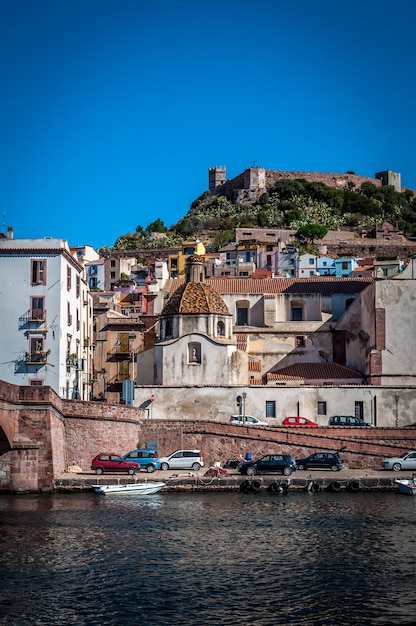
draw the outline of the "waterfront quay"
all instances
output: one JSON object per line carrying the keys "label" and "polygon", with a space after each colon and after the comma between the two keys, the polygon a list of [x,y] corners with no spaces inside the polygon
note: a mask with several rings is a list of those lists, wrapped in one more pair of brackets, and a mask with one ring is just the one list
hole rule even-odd
{"label": "waterfront quay", "polygon": [[198,472],[186,472],[158,471],[150,475],[143,472],[135,476],[109,474],[97,476],[92,472],[79,474],[66,473],[55,479],[54,484],[54,491],[59,492],[73,493],[91,491],[93,485],[101,485],[108,484],[117,485],[130,484],[155,481],[162,481],[167,483],[162,492],[223,491],[239,492],[282,491],[306,491],[397,491],[396,478],[411,478],[413,473],[376,470],[346,469],[339,472],[325,471],[298,471],[287,477],[280,474],[245,476],[234,470],[225,471],[220,468],[211,468]]}

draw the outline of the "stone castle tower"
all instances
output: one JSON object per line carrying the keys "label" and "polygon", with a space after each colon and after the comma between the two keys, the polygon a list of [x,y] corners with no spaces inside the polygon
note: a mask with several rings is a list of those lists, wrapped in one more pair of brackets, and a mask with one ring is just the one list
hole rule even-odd
{"label": "stone castle tower", "polygon": [[215,189],[215,188],[220,186],[226,182],[226,166],[216,166],[209,168],[209,190]]}

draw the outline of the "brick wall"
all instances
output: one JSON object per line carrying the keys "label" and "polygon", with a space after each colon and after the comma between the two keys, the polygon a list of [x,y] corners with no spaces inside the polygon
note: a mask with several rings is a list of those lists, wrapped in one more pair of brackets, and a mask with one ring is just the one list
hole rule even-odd
{"label": "brick wall", "polygon": [[99,451],[125,452],[136,447],[138,440],[138,427],[145,413],[142,409],[120,405],[111,405],[103,403],[61,400],[50,387],[19,387],[0,381],[0,491],[13,491],[17,492],[39,490],[46,491],[53,488],[53,479],[62,474],[67,466],[75,462],[84,470],[89,471],[92,459]]}
{"label": "brick wall", "polygon": [[210,467],[217,461],[225,462],[228,458],[249,453],[255,458],[270,452],[280,452],[292,455],[295,458],[301,458],[321,449],[335,451],[344,446],[348,449],[342,454],[350,468],[367,468],[380,469],[380,463],[382,458],[399,454],[407,450],[416,449],[416,429],[389,429],[320,427],[318,433],[313,429],[292,428],[266,429],[206,423],[200,421],[190,422],[152,420],[141,423],[140,436],[142,441],[157,441],[159,456],[165,456],[180,448],[201,449],[206,467]]}

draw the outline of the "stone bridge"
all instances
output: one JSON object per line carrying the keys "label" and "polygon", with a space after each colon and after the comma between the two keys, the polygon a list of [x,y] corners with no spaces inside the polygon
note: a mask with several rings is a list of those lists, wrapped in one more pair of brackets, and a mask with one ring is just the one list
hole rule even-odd
{"label": "stone bridge", "polygon": [[116,404],[63,400],[48,387],[20,387],[0,381],[0,491],[13,493],[50,491],[54,489],[54,481],[64,474],[69,465],[79,465],[83,472],[89,472],[92,458],[101,451],[124,453],[137,447],[145,447],[148,442],[156,442],[160,456],[181,448],[194,448],[201,449],[207,467],[236,455],[251,453],[254,458],[265,453],[278,450],[296,457],[304,456],[318,450],[338,450],[345,447],[344,456],[350,468],[379,469],[382,457],[396,455],[416,447],[416,428],[342,428],[334,427],[302,428],[232,426],[226,423],[198,420],[192,421],[149,419],[143,409]]}

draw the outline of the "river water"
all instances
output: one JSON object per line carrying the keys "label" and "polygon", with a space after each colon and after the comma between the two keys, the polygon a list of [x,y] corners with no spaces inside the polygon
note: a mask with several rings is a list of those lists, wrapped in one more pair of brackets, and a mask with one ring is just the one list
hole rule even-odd
{"label": "river water", "polygon": [[413,624],[416,620],[415,566],[416,560],[416,498],[393,493],[327,493],[245,494],[228,493],[161,493],[150,496],[101,496],[94,493],[0,496],[0,624],[11,626],[85,626],[92,625],[131,626],[280,626],[356,626]]}

